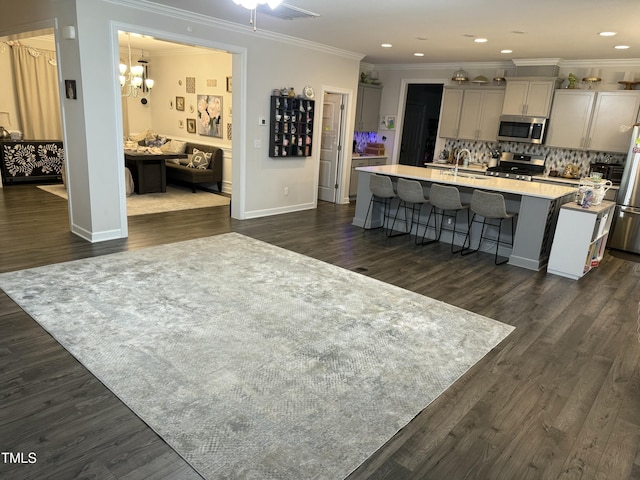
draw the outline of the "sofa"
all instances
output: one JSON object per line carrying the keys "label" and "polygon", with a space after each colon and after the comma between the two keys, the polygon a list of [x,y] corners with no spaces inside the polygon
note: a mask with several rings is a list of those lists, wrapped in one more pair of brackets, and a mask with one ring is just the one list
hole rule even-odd
{"label": "sofa", "polygon": [[[223,164],[223,150],[216,146],[179,141],[174,141],[165,137],[155,136],[151,141],[147,138],[142,140],[138,140],[137,144],[141,146],[152,147],[156,147],[164,151],[172,153],[186,153],[189,158],[179,159],[168,159],[165,161],[166,173],[166,182],[170,183],[190,186],[195,194],[197,185],[216,183],[219,192],[222,192]],[[210,154],[209,162],[206,168],[198,168],[194,167],[192,162],[194,149],[206,154]],[[173,144],[182,147],[178,150],[172,148]]]}
{"label": "sofa", "polygon": [[[190,185],[194,193],[198,184],[205,184],[216,183],[219,192],[222,192],[222,184],[223,150],[214,146],[187,142],[185,153],[189,155],[188,159],[170,160],[166,160],[166,175],[167,183]],[[202,152],[211,153],[211,157],[208,166],[203,169],[188,166],[192,157],[194,148]]]}

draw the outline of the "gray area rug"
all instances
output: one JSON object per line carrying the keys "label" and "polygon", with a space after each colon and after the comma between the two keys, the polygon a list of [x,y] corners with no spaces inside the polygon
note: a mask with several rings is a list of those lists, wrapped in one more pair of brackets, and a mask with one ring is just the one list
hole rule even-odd
{"label": "gray area rug", "polygon": [[239,234],[232,233],[141,250],[120,253],[0,275],[0,286],[207,479],[343,479],[512,331],[511,326]]}
{"label": "gray area rug", "polygon": [[[127,197],[127,216],[132,216],[164,212],[230,205],[230,199],[224,196],[200,190],[198,190],[194,193],[190,188],[171,186],[167,186],[166,192],[156,193],[151,193],[139,195],[134,193]],[[41,189],[65,199],[68,199],[67,192],[65,186],[61,184],[47,185],[37,186]]]}

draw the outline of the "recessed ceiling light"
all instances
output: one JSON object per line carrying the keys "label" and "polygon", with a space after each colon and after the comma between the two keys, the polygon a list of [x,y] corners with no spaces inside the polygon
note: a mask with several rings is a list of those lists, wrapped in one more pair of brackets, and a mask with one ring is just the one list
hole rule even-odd
{"label": "recessed ceiling light", "polygon": [[513,51],[509,49],[504,49],[499,52],[505,54],[513,53]]}
{"label": "recessed ceiling light", "polygon": [[607,37],[611,36],[615,36],[617,33],[618,32],[606,31],[602,31],[604,32],[599,32],[598,35]]}
{"label": "recessed ceiling light", "polygon": [[385,43],[381,44],[382,47],[387,48],[391,48],[392,46],[393,45],[388,43]]}
{"label": "recessed ceiling light", "polygon": [[419,36],[418,38],[417,36],[417,39],[422,41],[426,41],[428,38],[423,36]]}
{"label": "recessed ceiling light", "polygon": [[484,38],[478,38],[474,39],[474,42],[479,43],[484,43],[488,42],[488,39]]}
{"label": "recessed ceiling light", "polygon": [[414,53],[414,56],[419,57],[423,57],[424,55],[424,53],[418,52]]}
{"label": "recessed ceiling light", "polygon": [[628,49],[631,48],[627,45],[618,45],[613,48],[618,49],[622,50],[624,49]]}

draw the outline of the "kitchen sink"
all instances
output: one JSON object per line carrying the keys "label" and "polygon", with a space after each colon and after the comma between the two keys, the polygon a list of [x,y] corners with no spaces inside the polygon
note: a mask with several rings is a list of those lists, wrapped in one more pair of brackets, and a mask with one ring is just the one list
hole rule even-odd
{"label": "kitchen sink", "polygon": [[[490,178],[484,175],[479,175],[462,172],[458,172],[457,175],[459,177],[475,179],[481,180],[485,180]],[[454,176],[456,175],[454,171],[448,170],[450,171],[446,171],[442,172],[442,175]]]}

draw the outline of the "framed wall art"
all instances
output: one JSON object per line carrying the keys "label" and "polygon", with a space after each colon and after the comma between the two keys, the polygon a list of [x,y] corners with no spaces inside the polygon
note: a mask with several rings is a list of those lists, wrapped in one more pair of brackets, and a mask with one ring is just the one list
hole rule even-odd
{"label": "framed wall art", "polygon": [[227,76],[226,79],[226,91],[230,93],[232,92],[232,78],[231,76]]}
{"label": "framed wall art", "polygon": [[197,95],[197,117],[198,115],[197,132],[201,135],[223,138],[222,126],[223,126],[222,110],[223,106],[223,97],[216,95]]}
{"label": "framed wall art", "polygon": [[185,109],[185,101],[184,97],[178,96],[176,98],[176,110],[179,111],[184,111]]}
{"label": "framed wall art", "polygon": [[186,93],[195,93],[196,91],[196,78],[194,77],[186,77]]}
{"label": "framed wall art", "polygon": [[187,132],[190,133],[196,133],[196,119],[194,118],[187,118],[186,122],[187,128]]}

